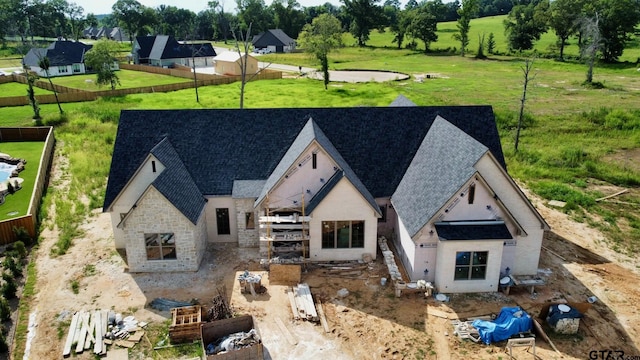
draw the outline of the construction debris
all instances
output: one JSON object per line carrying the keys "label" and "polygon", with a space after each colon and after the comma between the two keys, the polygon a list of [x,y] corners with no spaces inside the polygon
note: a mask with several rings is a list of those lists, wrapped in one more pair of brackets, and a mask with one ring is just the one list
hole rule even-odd
{"label": "construction debris", "polygon": [[128,316],[123,319],[121,314],[117,314],[112,311],[106,310],[96,310],[92,311],[81,311],[74,313],[71,323],[69,327],[69,332],[63,350],[63,357],[69,357],[75,344],[75,353],[81,353],[85,350],[93,349],[94,354],[101,356],[107,354],[107,345],[115,344],[121,347],[130,348],[140,341],[145,332],[140,328],[138,323],[133,316]]}
{"label": "construction debris", "polygon": [[187,306],[196,305],[195,303],[189,302],[179,301],[170,299],[162,298],[156,298],[148,305],[152,308],[161,311],[169,311],[173,308],[183,307]]}
{"label": "construction debris", "polygon": [[226,290],[225,287],[219,287],[217,290],[218,294],[213,298],[211,307],[207,311],[207,321],[212,321],[225,319],[233,317],[233,312],[227,300]]}
{"label": "construction debris", "polygon": [[209,355],[232,351],[252,346],[260,342],[260,337],[255,329],[252,329],[247,332],[240,332],[234,333],[219,339],[215,342],[208,344],[206,348],[206,354]]}
{"label": "construction debris", "polygon": [[301,319],[315,322],[319,322],[319,319],[311,293],[308,283],[298,284],[297,288],[289,288],[289,292],[293,294],[293,301],[291,301],[291,295],[289,295],[294,319]]}
{"label": "construction debris", "polygon": [[169,328],[169,337],[172,344],[179,343],[190,342],[200,338],[201,335],[200,331],[200,327],[202,323],[202,309],[200,305],[193,306],[189,306],[176,308],[171,309],[172,317],[172,323]]}
{"label": "construction debris", "polygon": [[238,276],[238,281],[239,279],[241,293],[250,293],[255,296],[259,293],[263,293],[267,290],[261,284],[262,275],[250,273],[247,269],[243,273]]}
{"label": "construction debris", "polygon": [[391,281],[394,282],[398,281],[402,281],[402,276],[400,271],[396,263],[394,255],[392,251],[388,247],[386,238],[383,236],[378,239],[378,244],[383,254],[385,263],[388,268],[389,273]]}

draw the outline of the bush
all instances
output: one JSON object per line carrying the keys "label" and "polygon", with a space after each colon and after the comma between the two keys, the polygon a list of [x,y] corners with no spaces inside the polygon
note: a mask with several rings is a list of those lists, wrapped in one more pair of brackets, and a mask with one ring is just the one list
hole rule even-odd
{"label": "bush", "polygon": [[31,245],[33,241],[32,237],[24,227],[15,227],[15,225],[12,229],[18,240],[19,241],[23,243],[23,245]]}
{"label": "bush", "polygon": [[17,285],[15,279],[11,274],[7,273],[3,273],[2,275],[2,279],[3,279],[5,283],[2,287],[2,293],[6,299],[12,299],[16,297],[17,289]]}
{"label": "bush", "polygon": [[24,242],[20,240],[17,241],[13,243],[13,248],[16,252],[20,259],[24,259],[26,257],[27,251],[26,247]]}
{"label": "bush", "polygon": [[8,350],[8,345],[6,341],[6,337],[4,333],[5,332],[0,332],[0,353],[7,353],[9,349]]}
{"label": "bush", "polygon": [[[11,315],[11,309],[7,299],[3,297],[0,297],[0,320],[4,322],[9,320]],[[4,331],[0,331],[0,333],[4,333]]]}
{"label": "bush", "polygon": [[11,255],[7,255],[4,260],[2,264],[2,265],[4,269],[8,269],[13,277],[16,278],[22,275],[22,265],[19,260],[15,261],[17,260]]}

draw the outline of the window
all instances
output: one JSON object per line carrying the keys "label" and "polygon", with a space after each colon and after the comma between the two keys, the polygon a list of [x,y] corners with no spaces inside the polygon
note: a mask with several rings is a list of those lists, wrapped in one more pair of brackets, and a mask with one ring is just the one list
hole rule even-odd
{"label": "window", "polygon": [[151,162],[152,168],[152,172],[155,173],[156,171],[156,165],[155,161],[152,160]]}
{"label": "window", "polygon": [[173,233],[150,233],[144,234],[147,257],[147,260],[168,260],[177,259],[174,235]]}
{"label": "window", "polygon": [[67,66],[58,66],[58,73],[67,73],[68,69],[67,70]]}
{"label": "window", "polygon": [[254,212],[246,212],[245,215],[245,221],[246,219],[245,225],[246,223],[245,228],[248,229],[255,229],[255,217]]}
{"label": "window", "polygon": [[335,248],[364,248],[364,220],[357,220],[355,221],[322,221],[322,248],[326,249]]}
{"label": "window", "polygon": [[317,169],[317,153],[312,153],[312,169]]}
{"label": "window", "polygon": [[80,64],[73,64],[72,66],[74,74],[75,73],[79,73],[81,71],[81,67]]}
{"label": "window", "polygon": [[454,280],[482,280],[486,278],[486,271],[488,255],[488,252],[484,251],[485,252],[456,252],[456,263]]}
{"label": "window", "polygon": [[468,199],[468,204],[473,204],[475,195],[475,184],[471,184],[469,188]]}
{"label": "window", "polygon": [[226,235],[230,234],[229,213],[229,212],[228,208],[216,208],[216,213],[217,225],[218,235]]}

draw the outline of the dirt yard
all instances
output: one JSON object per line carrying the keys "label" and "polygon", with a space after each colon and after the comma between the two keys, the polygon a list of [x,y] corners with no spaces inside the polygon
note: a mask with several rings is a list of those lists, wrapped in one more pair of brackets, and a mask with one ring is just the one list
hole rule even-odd
{"label": "dirt yard", "polygon": [[[30,359],[61,359],[67,328],[59,335],[59,323],[67,321],[75,310],[112,309],[151,323],[164,322],[171,315],[148,308],[147,304],[157,296],[186,301],[197,298],[205,307],[210,302],[219,286],[224,286],[236,313],[254,315],[269,359],[507,359],[503,343],[488,346],[460,340],[453,333],[451,319],[497,314],[502,307],[519,305],[535,317],[548,302],[584,302],[590,295],[598,298],[581,322],[578,336],[565,336],[549,334],[558,352],[539,337],[536,343],[536,353],[542,359],[587,359],[590,351],[621,350],[627,355],[640,355],[640,313],[637,302],[640,298],[639,260],[626,257],[608,250],[601,234],[585,225],[570,221],[567,216],[534,200],[536,206],[554,230],[545,237],[539,269],[548,282],[533,295],[524,289],[512,289],[509,296],[499,293],[462,295],[451,295],[450,301],[445,303],[413,293],[397,298],[391,285],[380,286],[380,277],[387,275],[380,256],[356,279],[336,277],[316,268],[302,274],[302,281],[308,283],[315,298],[322,301],[329,327],[327,334],[321,325],[293,319],[285,285],[270,285],[268,274],[260,267],[257,249],[242,249],[229,245],[211,245],[198,273],[134,274],[127,272],[125,263],[114,247],[109,216],[97,210],[84,223],[85,236],[75,241],[68,254],[60,257],[50,257],[50,250],[56,240],[56,229],[45,228],[37,256],[37,293],[32,308],[38,323],[29,354]],[[236,279],[238,273],[245,270],[264,274],[262,283],[268,291],[256,296],[241,294]],[[515,348],[514,354],[518,359],[533,358],[524,348]],[[336,292],[344,287],[350,292],[348,296],[339,299]],[[145,358],[134,348],[129,352],[132,359]],[[78,294],[73,293],[71,283],[75,280],[80,285]],[[91,359],[93,354],[81,354],[78,359]],[[285,326],[285,330],[278,326],[278,317]]]}

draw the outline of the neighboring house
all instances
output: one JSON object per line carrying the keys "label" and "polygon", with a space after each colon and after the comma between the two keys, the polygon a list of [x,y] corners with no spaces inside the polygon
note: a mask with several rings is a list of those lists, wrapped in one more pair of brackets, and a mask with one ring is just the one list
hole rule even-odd
{"label": "neighboring house", "polygon": [[49,73],[50,77],[84,74],[89,70],[85,67],[84,60],[86,52],[90,50],[93,46],[84,43],[71,41],[55,41],[46,48],[33,48],[27,53],[23,59],[23,65],[27,66],[41,77],[46,77],[45,71],[39,67],[40,60],[46,57],[49,59]]}
{"label": "neighboring house", "polygon": [[295,50],[296,43],[295,40],[290,37],[280,29],[270,29],[253,37],[252,44],[255,49],[267,49],[271,52],[277,53],[290,52]]}
{"label": "neighboring house", "polygon": [[392,107],[214,110],[126,110],[121,112],[103,210],[111,213],[116,248],[126,250],[127,263],[131,272],[198,270],[208,242],[232,242],[243,248],[259,246],[264,256],[277,257],[282,249],[298,251],[307,261],[360,260],[364,254],[376,255],[378,237],[384,235],[393,241],[411,279],[427,279],[443,292],[496,292],[501,274],[534,275],[537,271],[543,233],[548,226],[507,173],[492,109],[488,106],[459,106],[437,107],[398,106]]}
{"label": "neighboring house", "polygon": [[[242,63],[241,57],[245,58],[244,54],[240,54],[235,51],[225,51],[214,58],[215,64],[214,68],[216,74],[225,75],[242,75],[241,61]],[[254,57],[247,54],[246,59],[247,63],[246,70],[247,74],[254,74],[259,71],[258,60]]]}
{"label": "neighboring house", "polygon": [[195,59],[196,67],[200,67],[213,66],[216,54],[214,49],[210,43],[192,44],[180,44],[173,36],[161,35],[154,36],[139,36],[135,39],[132,50],[133,60],[135,64],[143,64],[162,67],[172,67],[176,64],[184,66],[192,67]]}
{"label": "neighboring house", "polygon": [[111,28],[107,27],[89,27],[83,30],[83,37],[89,39],[98,39],[105,38],[116,41],[130,41],[130,37],[122,28],[118,27]]}

